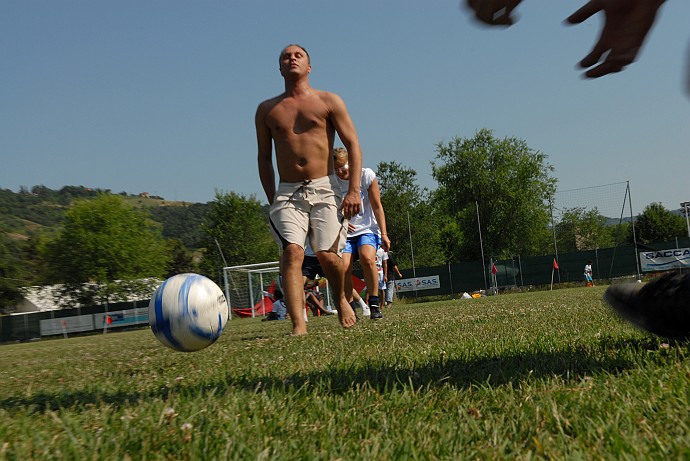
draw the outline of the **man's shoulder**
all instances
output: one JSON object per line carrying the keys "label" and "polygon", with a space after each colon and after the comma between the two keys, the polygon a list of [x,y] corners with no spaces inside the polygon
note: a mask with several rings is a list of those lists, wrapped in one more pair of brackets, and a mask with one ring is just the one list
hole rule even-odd
{"label": "man's shoulder", "polygon": [[342,104],[342,98],[337,94],[332,92],[321,90],[315,90],[315,94],[324,102],[328,104]]}
{"label": "man's shoulder", "polygon": [[284,99],[285,99],[285,93],[281,93],[281,94],[265,100],[261,102],[258,106],[258,110],[260,111],[265,110],[269,110],[273,107],[279,103]]}

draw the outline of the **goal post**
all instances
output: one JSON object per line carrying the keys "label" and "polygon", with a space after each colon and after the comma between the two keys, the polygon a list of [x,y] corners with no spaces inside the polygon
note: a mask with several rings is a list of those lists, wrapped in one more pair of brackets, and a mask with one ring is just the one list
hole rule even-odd
{"label": "goal post", "polygon": [[[635,265],[638,279],[640,278],[640,266],[634,225],[635,221],[631,199],[631,190],[629,181],[616,183],[565,190],[558,190],[550,201],[551,223],[555,259],[559,261],[559,253],[564,252],[568,253],[588,251],[593,252],[595,273],[604,278],[611,278],[614,273],[614,267]],[[625,225],[630,225],[632,252],[630,256],[620,254],[616,257],[616,250],[620,246],[629,244],[621,233],[625,231]],[[598,257],[599,249],[613,248],[613,253],[606,267],[603,260],[600,268]],[[601,231],[602,227],[595,224],[597,220],[610,231]],[[559,280],[562,272],[558,272]],[[631,256],[634,260],[629,262]],[[585,262],[580,261],[581,266]]]}
{"label": "goal post", "polygon": [[270,262],[233,266],[223,268],[224,286],[225,295],[228,303],[229,313],[229,318],[232,318],[233,309],[250,309],[252,318],[255,314],[254,306],[263,300],[265,291],[273,284],[278,285],[279,269],[279,261]]}
{"label": "goal post", "polygon": [[[242,309],[251,310],[251,317],[254,318],[256,311],[253,307],[264,300],[264,294],[271,286],[280,287],[279,278],[279,261],[227,267],[223,267],[224,291],[229,310],[229,318],[232,319],[233,309]],[[322,289],[321,293],[324,297],[324,307],[331,309],[334,304],[330,287],[326,278],[316,280]]]}

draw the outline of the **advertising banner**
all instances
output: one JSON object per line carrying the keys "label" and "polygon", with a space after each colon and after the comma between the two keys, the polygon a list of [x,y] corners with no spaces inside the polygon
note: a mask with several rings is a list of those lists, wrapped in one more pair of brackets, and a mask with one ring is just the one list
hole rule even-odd
{"label": "advertising banner", "polygon": [[110,328],[129,326],[139,324],[144,324],[148,323],[148,308],[137,308],[132,310],[122,311],[114,311],[106,313],[93,314],[95,328],[100,329],[105,327]]}
{"label": "advertising banner", "polygon": [[434,276],[430,276],[413,278],[403,279],[395,281],[397,292],[410,292],[422,290],[440,289],[440,279],[438,275]]}
{"label": "advertising banner", "polygon": [[42,336],[64,334],[68,333],[89,331],[94,329],[93,318],[91,315],[84,315],[80,316],[76,316],[60,318],[40,320],[40,332]]}
{"label": "advertising banner", "polygon": [[680,248],[678,249],[658,250],[643,252],[640,253],[640,261],[642,271],[662,271],[671,269],[686,268],[690,268],[690,248]]}

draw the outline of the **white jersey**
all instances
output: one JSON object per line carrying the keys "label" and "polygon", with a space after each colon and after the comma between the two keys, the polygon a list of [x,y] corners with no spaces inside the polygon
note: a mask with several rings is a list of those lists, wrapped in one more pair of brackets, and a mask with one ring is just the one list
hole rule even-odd
{"label": "white jersey", "polygon": [[[376,235],[380,235],[379,227],[373,212],[369,197],[368,191],[376,177],[374,171],[369,168],[362,168],[360,190],[361,204],[361,208],[360,212],[349,220],[350,225],[355,226],[354,230],[348,233],[348,237],[358,236],[363,234],[372,233]],[[347,194],[349,181],[338,179],[344,197]]]}
{"label": "white jersey", "polygon": [[376,264],[378,273],[379,289],[384,290],[385,288],[385,277],[383,265],[383,262],[389,259],[388,253],[379,247],[376,252]]}
{"label": "white jersey", "polygon": [[376,252],[376,263],[377,269],[379,272],[383,274],[383,262],[388,260],[389,258],[388,253],[382,248],[379,247]]}

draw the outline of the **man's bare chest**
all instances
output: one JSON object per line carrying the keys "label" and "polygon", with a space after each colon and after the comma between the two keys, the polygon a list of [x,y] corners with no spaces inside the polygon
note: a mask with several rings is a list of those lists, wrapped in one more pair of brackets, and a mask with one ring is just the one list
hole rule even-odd
{"label": "man's bare chest", "polygon": [[267,117],[267,122],[274,136],[288,136],[294,134],[318,133],[327,130],[329,126],[329,116],[327,108],[321,104],[306,104],[302,105],[290,104],[278,105],[271,110]]}

